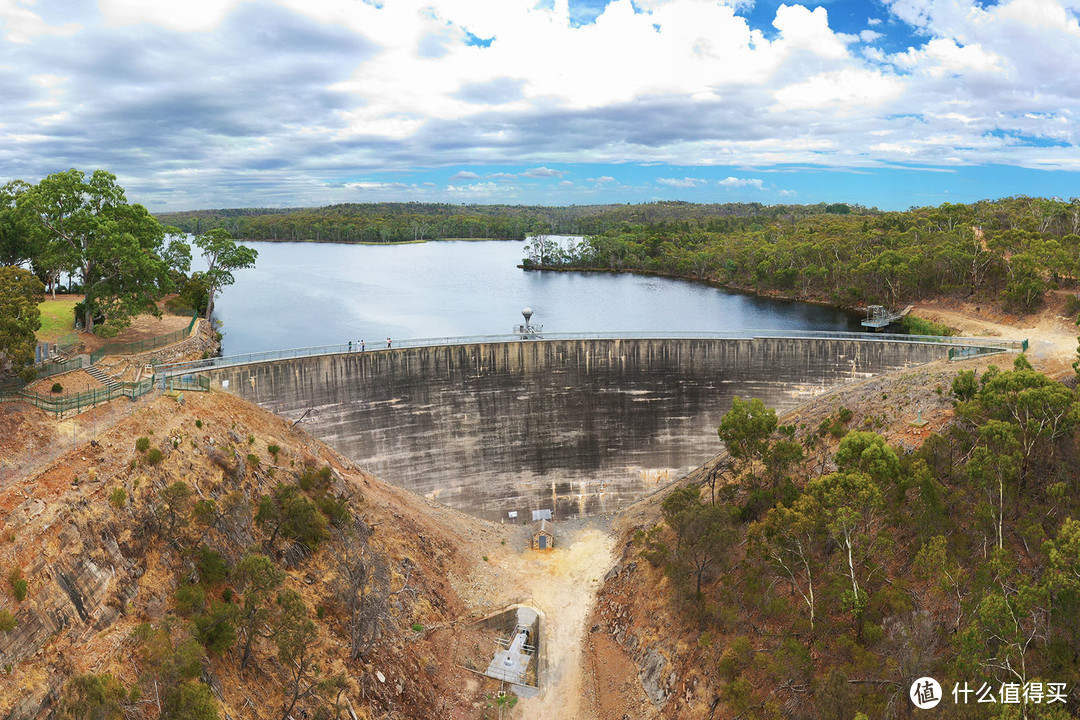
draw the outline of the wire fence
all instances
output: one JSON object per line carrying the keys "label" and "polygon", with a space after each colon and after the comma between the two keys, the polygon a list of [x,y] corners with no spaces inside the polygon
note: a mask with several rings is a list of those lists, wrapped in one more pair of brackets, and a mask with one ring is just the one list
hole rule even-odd
{"label": "wire fence", "polygon": [[179,330],[165,335],[129,343],[116,343],[108,344],[90,353],[90,365],[96,364],[103,357],[113,355],[131,355],[150,350],[155,349],[181,341],[189,337],[198,319],[198,314],[195,310],[186,329]]}
{"label": "wire fence", "polygon": [[1028,340],[1005,340],[994,338],[984,338],[828,331],[738,330],[725,332],[668,332],[550,333],[510,334],[425,338],[360,345],[356,342],[213,357],[194,361],[157,365],[157,371],[167,376],[186,374],[211,369],[314,356],[438,346],[553,340],[654,340],[781,339],[853,340],[863,342],[895,342],[939,345],[962,348],[982,348],[998,352],[1006,351],[1025,352],[1028,346]]}
{"label": "wire fence", "polygon": [[210,392],[210,377],[188,374],[183,376],[162,377],[161,379],[165,390],[178,391]]}
{"label": "wire fence", "polygon": [[58,363],[49,363],[39,366],[37,372],[37,377],[40,379],[83,368],[83,361],[81,357],[77,357],[66,361]]}
{"label": "wire fence", "polygon": [[68,333],[59,338],[56,343],[57,348],[60,352],[65,354],[75,347],[79,342],[79,338],[77,333]]}
{"label": "wire fence", "polygon": [[45,411],[54,413],[58,416],[71,411],[80,411],[88,407],[94,407],[120,397],[127,397],[133,400],[146,394],[154,389],[155,378],[153,376],[136,383],[121,383],[111,388],[103,387],[71,395],[51,395],[25,389],[0,389],[0,402],[26,402]]}

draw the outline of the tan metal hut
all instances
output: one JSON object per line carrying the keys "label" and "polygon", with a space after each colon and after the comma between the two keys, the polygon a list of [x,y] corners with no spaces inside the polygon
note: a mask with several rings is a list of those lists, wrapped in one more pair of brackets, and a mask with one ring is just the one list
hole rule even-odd
{"label": "tan metal hut", "polygon": [[555,538],[552,525],[548,519],[542,519],[533,524],[531,544],[531,548],[537,550],[548,550],[553,548]]}

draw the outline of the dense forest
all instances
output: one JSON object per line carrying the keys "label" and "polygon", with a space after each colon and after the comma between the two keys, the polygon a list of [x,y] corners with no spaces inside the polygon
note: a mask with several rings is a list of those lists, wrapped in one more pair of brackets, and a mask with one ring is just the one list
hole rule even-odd
{"label": "dense forest", "polygon": [[459,205],[428,203],[397,203],[341,204],[318,208],[266,209],[262,208],[207,210],[158,214],[159,221],[196,235],[219,227],[236,237],[253,240],[275,240],[333,242],[403,242],[447,238],[521,240],[530,235],[545,234],[593,235],[625,224],[684,223],[705,223],[714,230],[726,230],[732,225],[727,221],[754,218],[762,221],[780,218],[797,219],[828,212],[841,213],[851,212],[850,206],[839,204],[765,206],[757,203],[699,204],[672,201],[633,205],[580,205],[558,207],[494,205]]}
{"label": "dense forest", "polygon": [[[587,269],[661,273],[718,282],[729,286],[850,305],[873,302],[894,305],[922,297],[945,294],[1001,299],[1010,310],[1025,311],[1037,308],[1047,290],[1080,276],[1080,200],[1017,197],[887,212],[849,204],[763,205],[756,203],[700,204],[673,201],[631,205],[588,205],[560,207],[415,203],[340,204],[320,208],[207,210],[157,215],[161,222],[198,235],[219,227],[243,239],[340,242],[405,242],[448,238],[533,239],[523,260],[526,268]],[[586,235],[580,244],[558,240],[552,235]]]}
{"label": "dense forest", "polygon": [[1064,200],[1015,197],[969,204],[946,204],[897,212],[881,212],[843,206],[825,206],[813,214],[774,206],[768,213],[616,224],[580,243],[567,243],[540,236],[528,246],[525,267],[592,269],[660,273],[715,281],[734,287],[851,305],[866,301],[895,305],[917,298],[943,294],[973,295],[1002,301],[1013,310],[1026,311],[1039,306],[1046,290],[1080,276],[1080,199]]}
{"label": "dense forest", "polygon": [[671,493],[662,503],[662,522],[636,533],[636,552],[666,578],[668,603],[697,640],[695,667],[705,669],[729,715],[744,718],[814,718],[907,717],[913,709],[906,696],[913,680],[925,675],[942,680],[945,718],[1073,718],[1080,672],[1080,472],[1080,403],[1074,390],[1033,370],[1022,355],[1010,370],[960,371],[937,395],[952,400],[954,420],[913,452],[892,446],[874,430],[882,427],[880,407],[838,408],[815,427],[780,425],[774,412],[757,400],[737,401],[717,429],[732,457],[727,465],[716,465],[703,481]]}

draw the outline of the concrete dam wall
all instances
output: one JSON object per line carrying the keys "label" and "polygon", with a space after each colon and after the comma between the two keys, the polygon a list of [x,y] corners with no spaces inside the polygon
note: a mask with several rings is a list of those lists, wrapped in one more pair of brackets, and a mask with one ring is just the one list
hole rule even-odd
{"label": "concrete dam wall", "polygon": [[945,357],[949,348],[923,343],[787,338],[623,340],[543,340],[398,349],[308,357],[210,370],[211,386],[241,396],[291,420],[307,413],[304,425],[311,432],[376,475],[438,501],[490,519],[505,520],[516,510],[519,523],[532,509],[553,508],[557,519],[621,508],[702,463],[722,448],[715,429],[735,396],[757,397],[780,412],[841,383]]}

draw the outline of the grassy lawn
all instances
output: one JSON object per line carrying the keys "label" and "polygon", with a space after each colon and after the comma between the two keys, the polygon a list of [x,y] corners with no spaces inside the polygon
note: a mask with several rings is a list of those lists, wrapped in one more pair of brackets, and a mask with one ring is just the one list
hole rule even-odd
{"label": "grassy lawn", "polygon": [[39,305],[41,316],[41,327],[37,333],[37,338],[43,341],[54,342],[64,335],[74,331],[74,305],[80,300],[82,296],[73,296],[69,297],[59,297],[55,300],[48,299]]}

